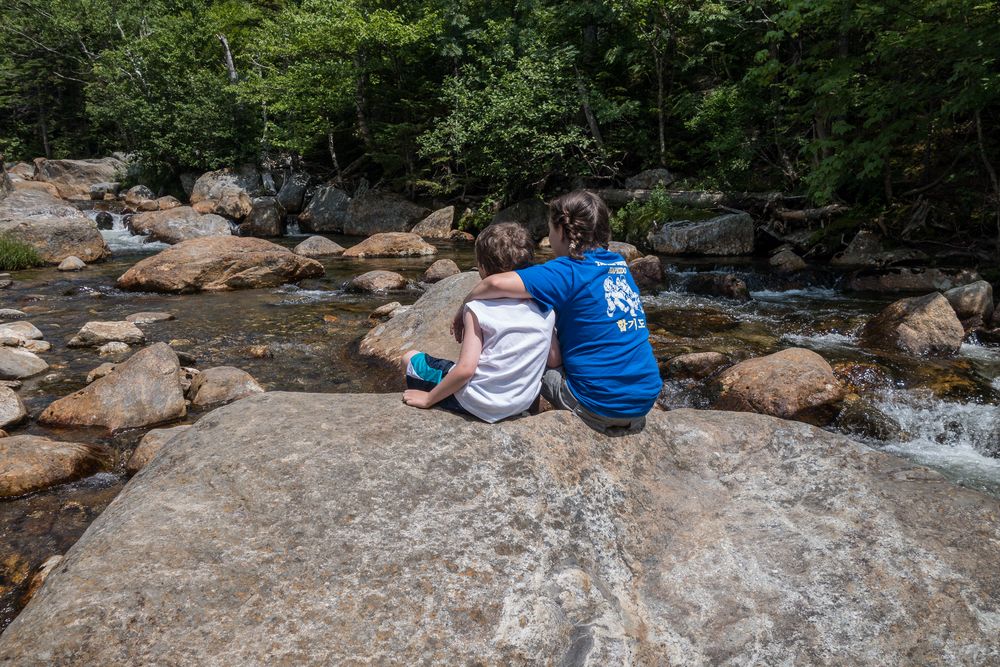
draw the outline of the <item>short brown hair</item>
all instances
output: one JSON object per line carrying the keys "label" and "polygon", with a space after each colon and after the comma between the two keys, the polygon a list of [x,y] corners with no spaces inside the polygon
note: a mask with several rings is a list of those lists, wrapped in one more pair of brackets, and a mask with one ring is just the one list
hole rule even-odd
{"label": "short brown hair", "polygon": [[583,252],[600,247],[607,248],[610,239],[609,210],[601,197],[589,191],[578,190],[561,196],[551,201],[549,205],[549,213],[550,221],[554,227],[563,229],[569,248],[569,254],[573,259],[583,259]]}
{"label": "short brown hair", "polygon": [[478,236],[475,243],[476,261],[487,275],[506,272],[525,267],[531,264],[534,257],[534,246],[533,239],[525,226],[514,222],[501,222],[488,225]]}

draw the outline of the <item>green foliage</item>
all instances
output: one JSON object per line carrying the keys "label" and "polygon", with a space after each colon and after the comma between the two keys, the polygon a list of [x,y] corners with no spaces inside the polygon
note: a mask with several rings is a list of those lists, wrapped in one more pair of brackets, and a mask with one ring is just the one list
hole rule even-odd
{"label": "green foliage", "polygon": [[614,213],[609,221],[613,239],[629,243],[641,247],[647,247],[647,235],[657,226],[667,222],[683,220],[704,220],[716,215],[707,209],[696,209],[679,205],[672,201],[663,186],[658,186],[651,192],[648,201],[633,200]]}
{"label": "green foliage", "polygon": [[8,271],[21,270],[42,265],[43,262],[34,247],[5,235],[0,235],[0,270]]}

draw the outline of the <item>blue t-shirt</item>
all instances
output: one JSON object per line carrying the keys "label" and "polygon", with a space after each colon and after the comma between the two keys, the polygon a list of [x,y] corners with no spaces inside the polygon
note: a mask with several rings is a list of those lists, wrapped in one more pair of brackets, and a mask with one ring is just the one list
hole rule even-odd
{"label": "blue t-shirt", "polygon": [[585,252],[583,260],[561,257],[517,271],[531,297],[542,305],[556,310],[558,335],[568,385],[574,396],[590,411],[608,417],[632,417],[646,414],[653,406],[663,386],[649,340],[646,319],[637,288],[622,256],[600,248]]}

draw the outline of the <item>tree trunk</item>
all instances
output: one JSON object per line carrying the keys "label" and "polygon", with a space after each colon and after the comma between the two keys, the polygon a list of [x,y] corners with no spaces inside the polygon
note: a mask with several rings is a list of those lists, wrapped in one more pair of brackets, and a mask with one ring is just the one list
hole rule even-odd
{"label": "tree trunk", "polygon": [[1000,181],[994,168],[988,157],[984,144],[981,114],[977,108],[974,115],[977,137],[977,143],[981,159],[988,174],[995,198],[997,234],[996,244],[998,257],[1000,257]]}
{"label": "tree trunk", "polygon": [[589,103],[589,97],[587,87],[579,70],[575,68],[578,93],[580,97],[581,105],[591,133],[599,149],[603,152],[604,148],[603,141],[596,118]]}
{"label": "tree trunk", "polygon": [[227,39],[224,34],[220,33],[216,35],[223,47],[225,64],[227,69],[229,81],[234,84],[238,82],[238,78],[229,44]]}
{"label": "tree trunk", "polygon": [[44,157],[45,155],[46,159],[52,159],[51,149],[48,136],[47,119],[46,121],[45,111],[40,101],[39,100],[38,109],[38,118],[39,130],[43,146]]}
{"label": "tree trunk", "polygon": [[664,56],[659,50],[655,50],[655,56],[658,90],[657,97],[658,128],[659,150],[659,161],[661,167],[666,167],[665,132],[664,91]]}
{"label": "tree trunk", "polygon": [[362,52],[357,52],[354,58],[354,65],[356,70],[355,89],[355,105],[359,132],[367,151],[371,152],[374,145],[373,139],[367,118],[367,87],[368,77],[365,71],[365,58]]}
{"label": "tree trunk", "polygon": [[328,127],[327,138],[328,151],[335,171],[335,180],[338,184],[342,182],[342,176],[338,158],[336,153],[333,135],[333,131],[332,127]]}

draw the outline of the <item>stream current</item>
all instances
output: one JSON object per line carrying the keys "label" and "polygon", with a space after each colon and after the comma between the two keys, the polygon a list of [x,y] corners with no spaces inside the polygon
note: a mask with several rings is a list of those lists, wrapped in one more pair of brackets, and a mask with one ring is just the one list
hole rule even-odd
{"label": "stream current", "polygon": [[[465,270],[475,266],[472,244],[434,241],[439,254],[423,258],[354,260],[337,257],[324,260],[325,277],[279,288],[189,295],[130,293],[116,289],[114,280],[137,261],[167,247],[130,234],[116,214],[113,228],[102,232],[112,251],[111,258],[77,273],[61,273],[50,267],[13,273],[14,285],[0,293],[2,307],[23,310],[53,348],[41,355],[50,365],[49,371],[25,381],[19,392],[33,418],[52,401],[83,387],[88,372],[106,360],[91,349],[69,349],[64,343],[91,320],[120,320],[137,311],[170,311],[177,319],[143,327],[149,342],[164,341],[196,358],[198,369],[227,364],[246,370],[268,390],[319,392],[401,392],[404,384],[391,370],[358,358],[357,343],[369,327],[368,314],[378,306],[393,301],[412,303],[423,293],[417,287],[385,295],[353,294],[343,287],[353,276],[375,269],[394,270],[415,282],[435,259],[452,258]],[[901,425],[902,436],[896,442],[868,444],[936,469],[958,483],[1000,496],[1000,349],[967,342],[953,359],[927,360],[862,350],[855,341],[864,321],[901,295],[865,295],[842,290],[838,273],[811,269],[791,277],[778,276],[761,260],[702,260],[666,261],[667,282],[643,295],[654,351],[663,369],[668,358],[687,352],[719,351],[737,360],[797,346],[816,351],[832,363],[851,362],[877,366],[879,383],[863,394]],[[116,470],[0,504],[0,631],[17,615],[26,579],[48,556],[64,553],[128,481],[123,467],[144,431],[126,432],[109,438],[93,431],[45,429],[32,421],[13,430],[13,434],[34,433],[64,440],[102,442],[117,451]],[[746,282],[754,299],[748,302],[690,294],[684,289],[691,276],[709,271],[735,274]],[[707,407],[700,386],[667,381],[661,401],[663,407]],[[293,233],[276,241],[290,248],[306,237]],[[361,239],[329,236],[346,248]],[[196,411],[185,421],[193,422],[200,416]]]}

